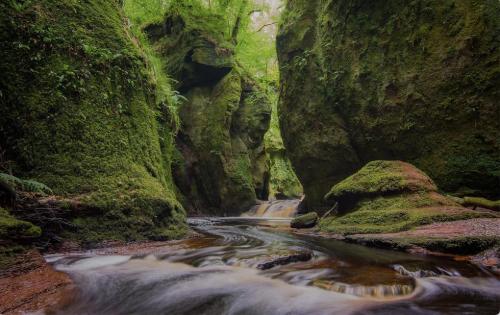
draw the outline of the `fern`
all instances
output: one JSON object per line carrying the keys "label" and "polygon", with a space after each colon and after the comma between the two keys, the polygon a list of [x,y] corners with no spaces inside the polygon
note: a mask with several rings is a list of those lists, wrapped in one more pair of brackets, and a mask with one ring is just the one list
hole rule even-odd
{"label": "fern", "polygon": [[46,195],[47,194],[52,194],[53,192],[49,187],[42,183],[32,180],[24,180],[9,174],[4,173],[0,173],[0,180],[4,181],[13,186],[17,190],[28,192],[32,192]]}

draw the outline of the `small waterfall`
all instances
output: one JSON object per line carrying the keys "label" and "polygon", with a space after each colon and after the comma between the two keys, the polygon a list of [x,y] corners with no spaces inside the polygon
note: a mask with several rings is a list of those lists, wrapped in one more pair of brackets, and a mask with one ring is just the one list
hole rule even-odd
{"label": "small waterfall", "polygon": [[357,296],[362,297],[387,298],[392,297],[397,297],[401,296],[410,295],[415,290],[415,285],[404,284],[400,284],[384,285],[384,284],[369,286],[366,285],[350,284],[339,282],[319,280],[312,282],[314,286],[327,290],[339,293],[343,293]]}
{"label": "small waterfall", "polygon": [[291,199],[287,200],[281,200],[267,201],[253,207],[246,213],[242,216],[260,217],[269,218],[289,218],[293,217],[297,214],[299,203],[300,205],[300,199]]}

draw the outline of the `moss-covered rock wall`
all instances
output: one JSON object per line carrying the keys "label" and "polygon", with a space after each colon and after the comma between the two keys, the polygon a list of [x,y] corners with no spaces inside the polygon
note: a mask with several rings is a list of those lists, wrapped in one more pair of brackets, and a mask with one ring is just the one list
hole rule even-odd
{"label": "moss-covered rock wall", "polygon": [[78,231],[78,237],[86,241],[113,239],[169,238],[181,235],[185,229],[183,221],[184,213],[175,196],[171,170],[173,134],[168,124],[168,114],[157,107],[155,96],[155,87],[151,82],[141,49],[127,28],[119,1],[108,0],[67,1],[42,0],[38,1],[2,1],[0,5],[0,140],[3,166],[9,168],[20,177],[33,178],[50,186],[56,194],[93,210],[92,216],[75,212],[72,217]]}
{"label": "moss-covered rock wall", "polygon": [[270,127],[265,136],[265,145],[269,167],[269,199],[290,199],[302,197],[303,191],[302,186],[296,175],[286,152],[279,127],[279,122],[277,108],[277,97],[274,97],[273,104]]}
{"label": "moss-covered rock wall", "polygon": [[247,210],[255,203],[257,198],[267,199],[269,174],[264,147],[263,138],[269,126],[271,111],[271,105],[265,93],[246,71],[235,61],[234,46],[224,33],[226,27],[223,17],[203,8],[179,2],[171,5],[163,21],[147,26],[145,30],[154,48],[166,63],[165,71],[177,81],[176,87],[185,99],[179,111],[182,124],[177,140],[177,154],[175,170],[175,179],[186,207],[192,211],[222,215],[235,215]]}
{"label": "moss-covered rock wall", "polygon": [[353,0],[328,1],[324,0],[288,1],[283,15],[277,40],[281,74],[280,121],[285,145],[298,176],[304,186],[308,207],[322,207],[324,194],[336,183],[353,173],[368,161],[379,159],[398,159],[411,162],[424,171],[445,191],[474,193],[492,197],[500,196],[500,112],[498,101],[500,97],[500,52],[498,39],[500,35],[500,5],[499,1],[451,0],[375,1]]}

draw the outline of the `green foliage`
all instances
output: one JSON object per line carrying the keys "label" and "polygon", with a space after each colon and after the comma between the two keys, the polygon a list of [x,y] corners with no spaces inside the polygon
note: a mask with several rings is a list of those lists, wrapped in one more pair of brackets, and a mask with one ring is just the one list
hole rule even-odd
{"label": "green foliage", "polygon": [[[176,104],[168,99],[178,97],[170,90],[170,83],[153,76],[150,57],[131,31],[118,1],[97,0],[81,1],[42,0],[30,2],[20,11],[5,3],[0,2],[0,40],[2,44],[0,70],[0,106],[2,110],[0,117],[0,146],[6,149],[6,158],[15,161],[11,170],[22,177],[35,178],[51,187],[55,194],[77,200],[82,206],[98,210],[89,217],[81,213],[75,213],[74,222],[78,229],[77,237],[101,241],[112,233],[117,239],[154,237],[151,231],[158,229],[169,229],[171,224],[183,225],[184,211],[176,199],[171,172],[171,161],[174,133],[178,126],[175,111],[164,108]],[[27,188],[46,189],[33,182],[25,182]]]}
{"label": "green foliage", "polygon": [[152,80],[152,84],[156,87],[156,103],[158,104],[160,112],[165,113],[167,121],[175,132],[179,130],[181,123],[179,116],[179,108],[184,100],[180,94],[172,88],[174,82],[170,79],[165,71],[165,63],[157,54],[152,47],[143,31],[144,27],[150,24],[160,22],[169,6],[169,1],[163,0],[124,0],[124,10],[130,22],[130,28],[135,38],[138,39],[138,45],[144,58]]}
{"label": "green foliage", "polygon": [[146,42],[142,40],[143,34],[138,34],[135,28],[139,29],[149,24],[160,22],[166,12],[182,12],[182,16],[189,17],[187,24],[195,25],[196,29],[203,30],[212,36],[219,34],[213,39],[220,44],[226,41],[233,42],[238,62],[254,76],[263,79],[276,82],[278,78],[278,72],[274,34],[266,31],[260,24],[256,25],[251,21],[254,14],[264,15],[268,18],[261,22],[272,25],[278,20],[277,12],[272,12],[270,7],[252,0],[213,0],[209,1],[197,0],[125,0],[124,8],[131,20],[134,33],[141,41],[143,45],[147,46]]}
{"label": "green foliage", "polygon": [[24,180],[9,174],[4,173],[0,173],[0,180],[8,183],[15,188],[14,189],[23,191],[28,192],[32,192],[42,194],[53,194],[52,190],[44,184],[33,180]]}
{"label": "green foliage", "polygon": [[171,1],[172,0],[124,0],[123,7],[125,12],[130,20],[132,24],[132,29],[138,30],[148,24],[161,21]]}

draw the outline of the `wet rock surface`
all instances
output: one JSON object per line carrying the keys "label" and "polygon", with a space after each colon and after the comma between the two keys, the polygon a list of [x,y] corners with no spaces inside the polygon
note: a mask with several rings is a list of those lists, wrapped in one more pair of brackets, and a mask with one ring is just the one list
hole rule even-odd
{"label": "wet rock surface", "polygon": [[311,228],[315,226],[318,222],[319,218],[317,213],[315,212],[311,212],[306,214],[296,217],[291,221],[290,226],[293,228],[301,229],[306,228]]}
{"label": "wet rock surface", "polygon": [[[126,251],[86,252],[46,256],[54,267],[74,277],[77,290],[67,296],[63,307],[56,310],[55,314],[109,314],[113,313],[182,314],[226,314],[228,308],[241,310],[248,314],[287,314],[291,313],[346,314],[406,314],[409,308],[415,314],[442,314],[457,313],[486,314],[498,311],[491,302],[498,299],[498,280],[489,273],[472,265],[439,257],[423,257],[340,242],[330,239],[300,236],[283,230],[268,227],[282,221],[271,219],[258,221],[251,218],[198,218],[189,222],[202,236],[198,238],[174,243],[156,243],[147,254],[146,246],[133,247],[144,251],[142,255],[125,255]],[[313,248],[313,254],[310,260],[278,265],[261,271],[257,266],[270,261],[270,256],[283,257],[295,253],[303,253]]]}
{"label": "wet rock surface", "polygon": [[278,257],[270,259],[269,261],[264,262],[257,265],[257,268],[261,270],[265,270],[270,269],[277,266],[290,264],[292,263],[309,261],[312,257],[312,252],[299,252],[301,253],[296,253]]}
{"label": "wet rock surface", "polygon": [[17,262],[14,269],[8,270],[0,275],[0,314],[11,315],[19,315],[53,307],[59,304],[65,293],[72,288],[72,282],[67,274],[55,271],[52,267],[48,265],[40,254],[35,251],[30,251],[21,257],[17,257],[22,261]]}

